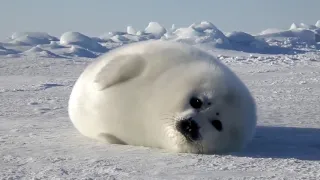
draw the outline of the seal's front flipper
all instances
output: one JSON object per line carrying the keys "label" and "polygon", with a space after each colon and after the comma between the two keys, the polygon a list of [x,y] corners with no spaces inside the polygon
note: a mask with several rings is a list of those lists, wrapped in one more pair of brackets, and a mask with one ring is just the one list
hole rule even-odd
{"label": "seal's front flipper", "polygon": [[146,63],[144,59],[139,55],[135,54],[128,54],[130,55],[125,55],[117,56],[113,58],[102,67],[97,74],[94,79],[94,83],[95,87],[99,90],[102,90],[111,86],[127,81],[136,77],[140,75],[143,71],[145,67]]}
{"label": "seal's front flipper", "polygon": [[118,144],[125,145],[128,143],[126,143],[115,136],[107,133],[100,133],[98,137],[103,141],[111,144]]}

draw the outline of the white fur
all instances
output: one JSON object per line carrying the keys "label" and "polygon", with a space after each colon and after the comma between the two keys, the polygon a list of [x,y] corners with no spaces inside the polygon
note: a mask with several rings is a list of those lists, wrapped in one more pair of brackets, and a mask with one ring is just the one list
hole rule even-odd
{"label": "white fur", "polygon": [[[85,136],[111,143],[125,144],[161,148],[176,152],[203,153],[225,153],[240,150],[252,139],[256,125],[256,108],[254,100],[246,87],[232,71],[209,54],[192,46],[178,43],[156,40],[126,45],[111,51],[101,57],[86,68],[75,84],[69,100],[69,115],[75,127]],[[192,143],[188,142],[184,136],[176,130],[175,123],[187,117],[193,117],[200,127],[202,140]],[[194,95],[202,99],[206,103],[211,101],[211,105],[205,104],[204,108],[199,111],[194,110],[189,104],[189,98]],[[217,118],[217,111],[223,126],[223,131],[219,132],[211,125],[209,120]]]}

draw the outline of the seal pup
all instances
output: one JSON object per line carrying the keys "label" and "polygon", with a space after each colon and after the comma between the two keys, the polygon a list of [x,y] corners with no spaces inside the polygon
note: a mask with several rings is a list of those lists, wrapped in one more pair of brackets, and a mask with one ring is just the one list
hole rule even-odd
{"label": "seal pup", "polygon": [[235,73],[209,53],[193,46],[176,42],[157,40],[151,40],[125,45],[110,51],[103,55],[86,67],[74,85],[70,97],[68,107],[69,116],[76,129],[85,136],[112,144],[122,144],[166,149],[173,152],[210,154],[227,153],[241,150],[252,139],[256,125],[256,107],[255,102],[248,89]]}

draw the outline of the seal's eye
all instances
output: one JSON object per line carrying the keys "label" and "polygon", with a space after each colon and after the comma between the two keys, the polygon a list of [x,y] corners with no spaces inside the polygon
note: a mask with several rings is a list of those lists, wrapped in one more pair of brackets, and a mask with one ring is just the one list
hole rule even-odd
{"label": "seal's eye", "polygon": [[201,108],[203,103],[200,99],[193,97],[190,99],[190,105],[195,109],[200,109]]}

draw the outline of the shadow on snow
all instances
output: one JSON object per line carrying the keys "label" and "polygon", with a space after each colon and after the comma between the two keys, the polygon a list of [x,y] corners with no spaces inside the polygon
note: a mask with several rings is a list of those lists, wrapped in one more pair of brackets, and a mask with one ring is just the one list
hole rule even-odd
{"label": "shadow on snow", "polygon": [[314,128],[307,128],[285,127],[258,126],[257,128],[255,136],[252,141],[245,149],[245,150],[239,153],[236,153],[233,155],[245,157],[262,158],[293,158],[303,160],[309,160],[320,161],[320,129]]}

